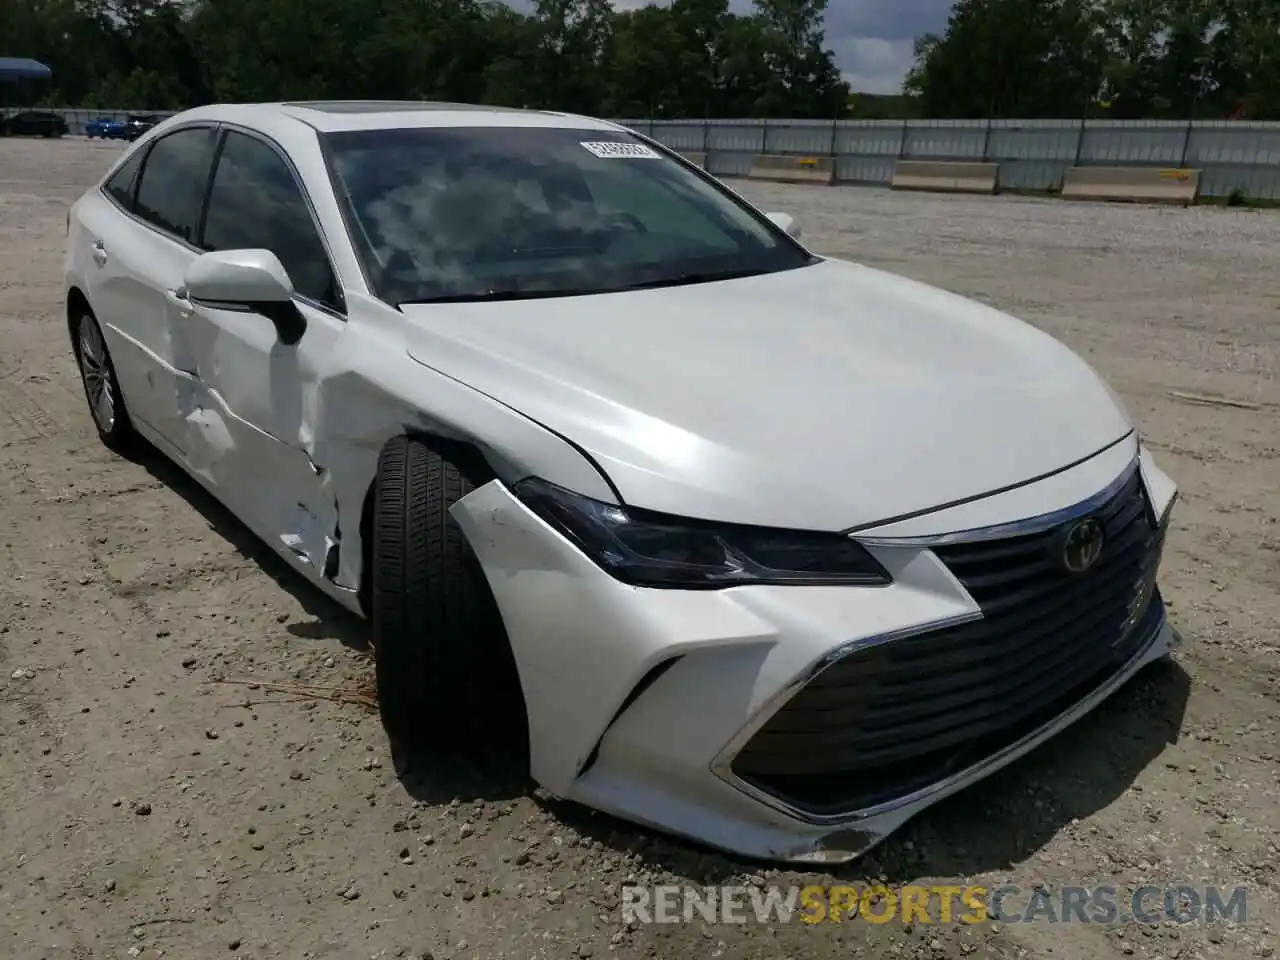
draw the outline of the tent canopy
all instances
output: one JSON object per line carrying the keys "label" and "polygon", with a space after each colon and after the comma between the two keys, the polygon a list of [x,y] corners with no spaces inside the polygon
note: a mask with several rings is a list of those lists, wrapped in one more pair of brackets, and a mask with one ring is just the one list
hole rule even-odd
{"label": "tent canopy", "polygon": [[23,58],[0,57],[0,81],[16,81],[22,79],[45,79],[51,77],[51,71],[49,67],[33,59]]}

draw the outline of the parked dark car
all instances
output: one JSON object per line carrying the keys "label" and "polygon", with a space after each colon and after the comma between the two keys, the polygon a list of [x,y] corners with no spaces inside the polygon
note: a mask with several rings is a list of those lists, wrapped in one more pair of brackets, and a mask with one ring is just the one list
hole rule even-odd
{"label": "parked dark car", "polygon": [[5,118],[0,125],[0,131],[5,135],[20,136],[62,137],[70,131],[64,118],[53,112],[32,110],[19,112]]}
{"label": "parked dark car", "polygon": [[130,131],[126,122],[109,118],[99,117],[88,121],[85,125],[85,133],[88,138],[117,139],[131,139]]}
{"label": "parked dark car", "polygon": [[126,135],[128,139],[135,140],[160,122],[162,118],[154,115],[130,115],[125,123]]}

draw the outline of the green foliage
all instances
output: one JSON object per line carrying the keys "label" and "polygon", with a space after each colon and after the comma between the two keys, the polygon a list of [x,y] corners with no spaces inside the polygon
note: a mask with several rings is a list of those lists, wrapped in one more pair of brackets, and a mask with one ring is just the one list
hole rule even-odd
{"label": "green foliage", "polygon": [[30,56],[51,66],[53,87],[40,93],[43,100],[94,107],[173,109],[209,102],[296,99],[431,99],[548,108],[611,116],[710,117],[756,115],[830,117],[845,113],[849,92],[823,43],[822,18],[827,0],[759,0],[753,16],[730,14],[727,0],[675,0],[668,6],[619,11],[607,0],[535,0],[533,14],[525,16],[498,0],[0,0],[0,32],[7,55]]}
{"label": "green foliage", "polygon": [[435,99],[560,109],[599,115],[671,117],[959,117],[1280,118],[1280,0],[958,0],[944,34],[917,37],[915,63],[901,96],[851,95],[825,46],[823,19],[832,0],[754,0],[750,16],[731,13],[728,0],[684,0],[620,11],[608,0],[536,0],[529,16],[497,0],[0,0],[0,54],[38,58],[53,69],[53,83],[31,88],[30,100],[93,107],[172,109],[211,101],[323,98]]}
{"label": "green foliage", "polygon": [[958,0],[944,36],[923,36],[916,41],[916,63],[907,79],[907,91],[915,95],[922,115],[944,117],[1074,117],[1084,115],[1123,118],[1247,117],[1280,118],[1280,0]]}

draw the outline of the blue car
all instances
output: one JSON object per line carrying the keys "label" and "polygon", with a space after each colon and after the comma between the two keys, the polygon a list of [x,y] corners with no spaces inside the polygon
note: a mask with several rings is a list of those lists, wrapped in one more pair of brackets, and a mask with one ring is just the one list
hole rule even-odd
{"label": "blue car", "polygon": [[131,139],[128,125],[123,121],[100,117],[87,122],[85,126],[86,135],[90,138],[117,139]]}

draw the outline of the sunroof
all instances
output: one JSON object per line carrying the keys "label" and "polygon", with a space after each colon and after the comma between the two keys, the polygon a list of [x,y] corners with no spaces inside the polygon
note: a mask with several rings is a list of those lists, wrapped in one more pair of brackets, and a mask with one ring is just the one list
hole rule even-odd
{"label": "sunroof", "polygon": [[419,111],[451,111],[475,109],[494,110],[505,112],[524,112],[517,109],[500,107],[478,107],[472,104],[441,102],[407,101],[301,101],[284,104],[288,106],[335,114],[370,114],[392,112]]}

